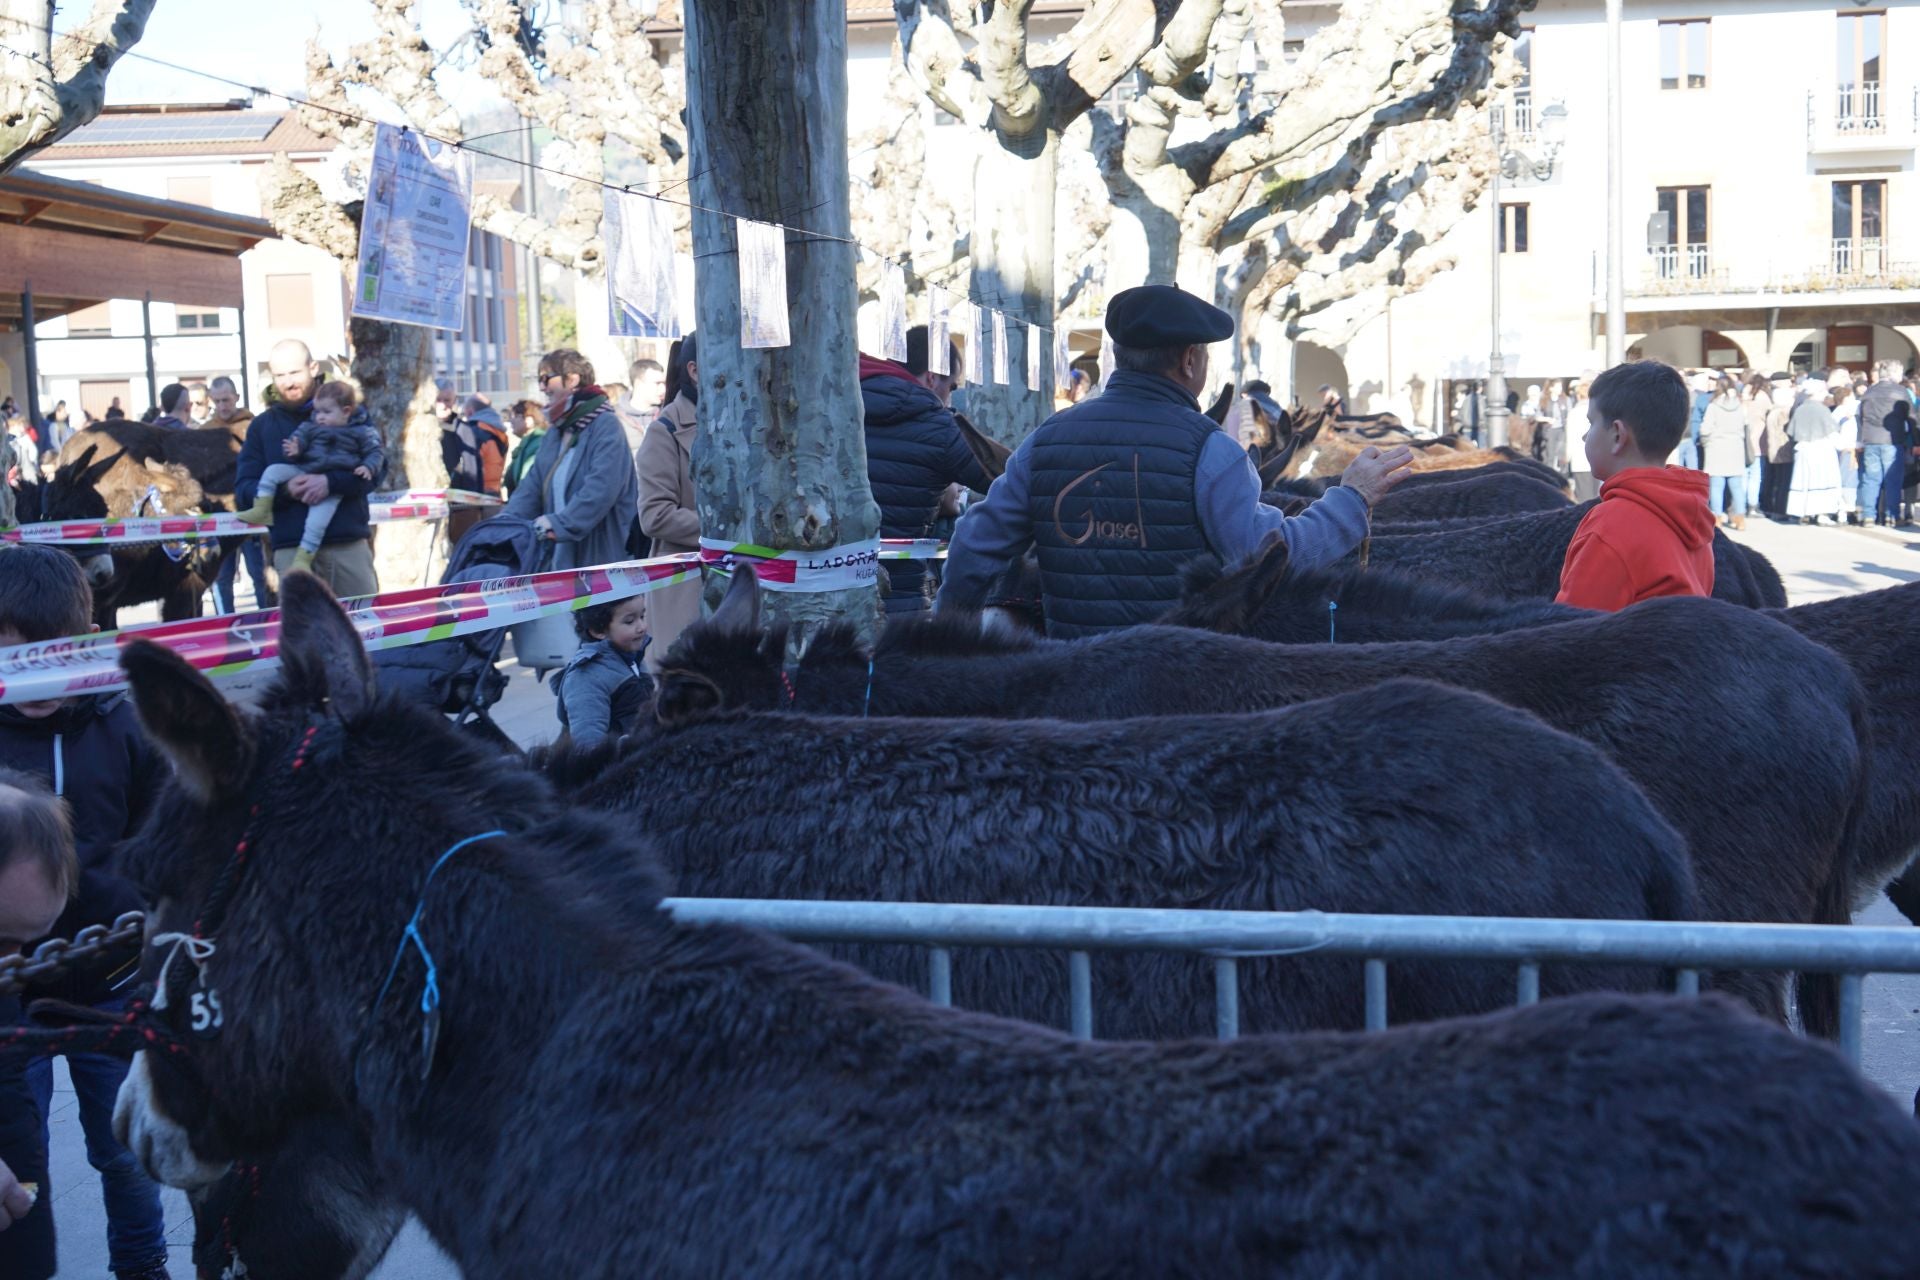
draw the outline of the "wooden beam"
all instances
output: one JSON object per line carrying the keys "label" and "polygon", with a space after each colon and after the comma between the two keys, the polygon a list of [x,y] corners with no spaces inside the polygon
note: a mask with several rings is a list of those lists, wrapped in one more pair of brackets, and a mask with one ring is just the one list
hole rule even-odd
{"label": "wooden beam", "polygon": [[150,243],[163,232],[169,228],[172,224],[166,221],[148,221],[143,223],[143,228],[138,238],[141,243],[145,244]]}
{"label": "wooden beam", "polygon": [[149,290],[157,300],[195,302],[211,307],[238,307],[242,300],[241,266],[238,257],[162,243],[142,243],[39,226],[25,227],[0,223],[0,294],[20,292],[28,283],[50,295],[103,298],[137,296]]}
{"label": "wooden beam", "polygon": [[20,225],[27,225],[52,206],[54,202],[47,200],[23,199],[22,204],[22,213],[18,220]]}

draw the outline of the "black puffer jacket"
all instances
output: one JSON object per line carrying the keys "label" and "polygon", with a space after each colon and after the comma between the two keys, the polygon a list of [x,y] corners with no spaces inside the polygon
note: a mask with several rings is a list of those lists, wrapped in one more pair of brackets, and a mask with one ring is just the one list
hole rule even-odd
{"label": "black puffer jacket", "polygon": [[[114,872],[113,857],[117,844],[138,829],[157,795],[166,769],[141,731],[132,703],[124,693],[74,698],[48,718],[30,719],[11,707],[0,707],[0,764],[39,776],[69,802],[82,877],[76,896],[56,924],[52,936],[69,937],[88,924],[110,924],[119,913],[143,908],[138,891]],[[138,949],[70,974],[55,987],[33,990],[32,997],[53,996],[91,1005],[106,1000]]]}
{"label": "black puffer jacket", "polygon": [[[870,486],[881,513],[882,537],[927,538],[937,517],[939,499],[949,484],[957,482],[984,494],[991,482],[964,442],[949,410],[899,365],[862,356],[860,366]],[[886,604],[887,613],[916,612],[930,607],[924,562],[892,560],[885,562],[891,585]]]}

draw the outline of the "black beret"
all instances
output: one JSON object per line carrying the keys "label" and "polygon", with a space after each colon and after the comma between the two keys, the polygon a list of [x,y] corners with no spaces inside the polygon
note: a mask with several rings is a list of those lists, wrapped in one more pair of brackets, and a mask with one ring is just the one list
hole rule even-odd
{"label": "black beret", "polygon": [[1147,285],[1126,289],[1113,296],[1107,309],[1106,330],[1115,342],[1123,346],[1148,349],[1200,345],[1228,339],[1234,334],[1234,323],[1229,313],[1177,288],[1163,285]]}

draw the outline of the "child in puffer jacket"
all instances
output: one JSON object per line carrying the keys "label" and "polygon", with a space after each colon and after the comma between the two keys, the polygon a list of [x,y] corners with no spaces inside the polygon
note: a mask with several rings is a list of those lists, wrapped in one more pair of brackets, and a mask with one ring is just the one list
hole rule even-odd
{"label": "child in puffer jacket", "polygon": [[[342,381],[329,381],[314,391],[311,416],[283,446],[287,457],[299,461],[267,465],[260,477],[253,506],[237,513],[239,521],[262,526],[272,523],[274,496],[280,487],[300,474],[347,470],[372,483],[384,469],[384,450],[379,434],[363,411],[357,413],[358,399],[354,386]],[[297,570],[310,570],[342,498],[332,495],[309,506],[299,547],[291,567]]]}
{"label": "child in puffer jacket", "polygon": [[582,643],[573,660],[552,680],[561,726],[576,746],[590,746],[609,736],[618,737],[632,732],[652,690],[652,682],[641,664],[649,641],[644,596],[625,600],[590,606],[574,614],[574,625]]}

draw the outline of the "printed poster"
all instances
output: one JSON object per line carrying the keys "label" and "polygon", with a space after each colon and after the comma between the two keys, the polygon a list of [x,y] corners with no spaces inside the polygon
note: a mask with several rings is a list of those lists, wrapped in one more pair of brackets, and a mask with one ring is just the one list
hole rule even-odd
{"label": "printed poster", "polygon": [[452,147],[403,129],[380,123],[377,129],[361,226],[352,315],[454,331],[464,328],[467,260],[471,223],[472,171],[471,158]]}

